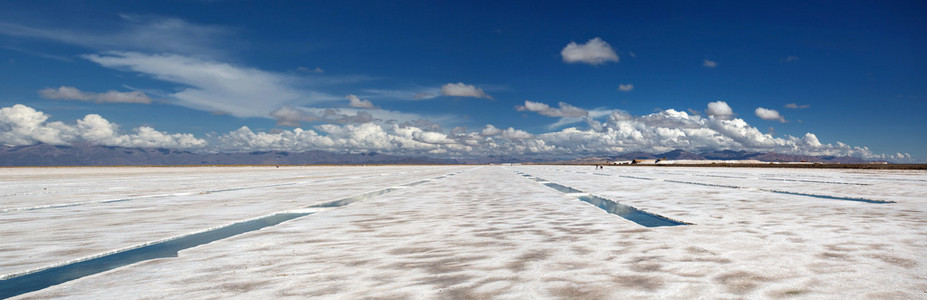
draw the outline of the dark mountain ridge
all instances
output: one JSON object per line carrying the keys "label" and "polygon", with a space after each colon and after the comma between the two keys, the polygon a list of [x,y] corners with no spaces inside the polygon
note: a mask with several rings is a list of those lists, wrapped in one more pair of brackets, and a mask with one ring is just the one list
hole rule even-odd
{"label": "dark mountain ridge", "polygon": [[[176,149],[105,146],[83,144],[63,145],[37,144],[24,146],[0,146],[0,166],[102,166],[125,165],[294,165],[339,164],[351,165],[362,164],[472,164],[538,162],[549,162],[557,160],[550,157],[534,155],[510,155],[475,157],[463,159],[448,159],[417,156],[396,156],[373,152],[348,154],[322,151],[289,152],[285,151],[261,151],[238,153],[198,153]],[[568,163],[600,163],[604,161],[625,161],[635,159],[702,160],[755,160],[771,162],[796,162],[800,161],[830,163],[867,163],[867,161],[852,157],[794,155],[771,152],[767,153],[725,150],[696,153],[678,149],[663,153],[632,152],[608,156],[601,156],[578,158],[566,161]]]}
{"label": "dark mountain ridge", "polygon": [[353,154],[343,154],[320,151],[292,152],[280,151],[260,151],[241,153],[197,153],[175,149],[84,145],[78,144],[66,146],[62,145],[37,144],[25,146],[0,146],[0,166],[91,166],[124,165],[301,165],[324,164],[458,164],[457,160],[422,157],[412,157],[385,155],[374,152]]}

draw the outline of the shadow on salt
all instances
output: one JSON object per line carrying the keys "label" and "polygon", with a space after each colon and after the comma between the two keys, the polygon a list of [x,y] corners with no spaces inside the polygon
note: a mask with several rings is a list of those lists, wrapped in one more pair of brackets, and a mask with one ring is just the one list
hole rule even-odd
{"label": "shadow on salt", "polygon": [[210,230],[110,254],[34,272],[6,279],[0,281],[0,299],[3,299],[42,289],[76,279],[143,261],[161,258],[177,257],[179,251],[248,232],[279,224],[286,221],[312,214],[307,212],[305,213],[279,213]]}

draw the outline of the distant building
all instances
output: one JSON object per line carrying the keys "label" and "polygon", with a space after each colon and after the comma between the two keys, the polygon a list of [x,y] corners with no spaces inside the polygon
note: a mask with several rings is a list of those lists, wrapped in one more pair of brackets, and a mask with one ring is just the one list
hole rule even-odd
{"label": "distant building", "polygon": [[658,160],[656,159],[633,159],[631,162],[631,164],[656,164]]}

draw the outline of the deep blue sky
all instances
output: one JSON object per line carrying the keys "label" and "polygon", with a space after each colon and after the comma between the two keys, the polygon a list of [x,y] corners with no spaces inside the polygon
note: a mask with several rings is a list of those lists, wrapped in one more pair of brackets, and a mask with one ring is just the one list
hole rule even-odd
{"label": "deep blue sky", "polygon": [[[623,151],[704,150],[722,149],[859,156],[871,159],[908,160],[890,156],[909,153],[914,161],[927,160],[927,58],[927,6],[921,2],[711,2],[437,1],[303,1],[290,3],[255,1],[20,1],[0,3],[0,107],[8,108],[0,121],[0,143],[9,144],[88,142],[124,146],[165,146],[207,151],[293,150],[370,151],[457,156],[481,154],[545,154],[568,155],[605,154]],[[563,52],[572,43],[594,58],[571,60]],[[733,115],[707,110],[708,103],[719,101],[731,108]],[[373,104],[350,108],[348,94]],[[761,118],[758,106],[779,113]],[[28,117],[48,117],[44,122],[26,122]],[[525,101],[552,106],[546,111]],[[155,129],[146,133],[138,130],[142,125]],[[18,103],[32,110],[13,109]],[[457,91],[441,89],[456,84]],[[252,134],[243,136],[242,125]]]}

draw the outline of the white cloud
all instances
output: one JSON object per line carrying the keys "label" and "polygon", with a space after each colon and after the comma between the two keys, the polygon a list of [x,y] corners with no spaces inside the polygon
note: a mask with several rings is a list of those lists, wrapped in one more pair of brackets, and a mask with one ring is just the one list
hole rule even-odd
{"label": "white cloud", "polygon": [[133,103],[150,104],[153,100],[142,92],[138,91],[127,92],[109,91],[102,93],[84,92],[74,87],[66,86],[62,86],[56,89],[50,88],[43,89],[38,92],[40,96],[47,99],[68,100],[89,101],[99,103]]}
{"label": "white cloud", "polygon": [[632,84],[620,84],[618,89],[619,91],[628,92],[633,90],[634,89],[634,85]]}
{"label": "white cloud", "polygon": [[718,63],[716,61],[712,61],[707,59],[704,59],[702,65],[706,67],[713,68],[717,67]]}
{"label": "white cloud", "polygon": [[608,43],[597,37],[589,40],[587,43],[580,45],[574,42],[570,42],[567,46],[562,49],[561,53],[563,61],[569,63],[586,63],[594,66],[597,65],[606,63],[610,61],[615,62],[620,61],[618,56]]}
{"label": "white cloud", "polygon": [[501,134],[502,130],[499,129],[490,124],[487,124],[481,132],[481,135],[486,136],[493,136]]}
{"label": "white cloud", "polygon": [[517,111],[532,111],[545,116],[554,117],[583,117],[588,115],[588,111],[563,102],[559,102],[559,108],[553,108],[548,105],[543,103],[526,100],[524,106],[516,106]]}
{"label": "white cloud", "polygon": [[38,142],[58,145],[81,141],[102,145],[129,147],[156,147],[189,149],[206,147],[206,140],[196,138],[191,134],[170,134],[158,131],[150,127],[144,126],[134,129],[134,134],[124,134],[119,131],[118,125],[112,123],[97,114],[88,114],[82,119],[77,120],[75,125],[70,125],[60,122],[47,122],[48,116],[25,105],[18,104],[11,107],[0,108],[0,143],[8,145],[30,145]]}
{"label": "white cloud", "polygon": [[807,104],[803,105],[800,105],[795,103],[789,103],[785,105],[786,108],[793,109],[803,109],[808,108],[811,106]]}
{"label": "white cloud", "polygon": [[468,85],[461,82],[456,83],[448,83],[442,86],[440,91],[443,96],[473,97],[478,98],[494,99],[490,95],[486,94],[481,88],[478,88],[473,85]]}
{"label": "white cloud", "polygon": [[349,105],[350,107],[359,108],[371,109],[375,108],[371,101],[365,99],[361,99],[357,96],[352,94],[350,94],[345,97],[349,100]]}
{"label": "white cloud", "polygon": [[26,145],[33,144],[38,142],[52,144],[65,144],[74,137],[76,130],[72,127],[59,122],[46,123],[49,117],[43,113],[25,105],[17,104],[11,107],[6,107],[0,108],[0,143],[7,145]]}
{"label": "white cloud", "polygon": [[757,107],[755,111],[756,116],[757,116],[764,120],[777,120],[783,123],[787,122],[786,121],[785,118],[780,115],[778,111],[761,107]]}
{"label": "white cloud", "polygon": [[339,125],[327,124],[316,126],[316,130],[293,129],[272,133],[255,133],[246,128],[231,132],[219,140],[218,149],[271,150],[304,151],[309,150],[343,151],[347,149],[357,152],[370,151],[397,154],[436,154],[453,157],[488,155],[537,155],[574,157],[585,154],[594,155],[639,151],[659,153],[676,149],[699,151],[724,149],[810,155],[852,156],[867,159],[891,159],[905,158],[907,154],[876,154],[864,147],[854,147],[838,142],[834,144],[821,143],[815,134],[807,133],[800,138],[791,136],[777,137],[764,133],[740,119],[723,120],[713,117],[704,117],[670,109],[642,116],[634,116],[622,111],[611,110],[604,123],[592,120],[589,129],[567,128],[558,131],[536,134],[510,127],[501,129],[489,124],[476,132],[455,131],[451,134],[410,125],[368,123]]}
{"label": "white cloud", "polygon": [[525,131],[515,129],[511,127],[509,127],[509,128],[501,132],[502,136],[508,139],[513,140],[522,140],[529,139],[533,137],[533,135]]}
{"label": "white cloud", "polygon": [[303,103],[314,103],[332,101],[339,98],[321,93],[295,89],[291,83],[292,79],[280,74],[213,61],[172,54],[146,54],[134,52],[109,52],[104,54],[85,55],[82,57],[106,67],[143,73],[159,80],[180,84],[186,87],[170,95],[179,105],[201,110],[223,112],[238,117],[267,117],[270,112],[286,104]]}
{"label": "white cloud", "polygon": [[[82,141],[104,145],[132,147],[159,147],[231,152],[276,150],[285,151],[301,151],[316,150],[342,152],[376,152],[400,155],[439,155],[445,157],[461,157],[491,155],[519,156],[574,157],[585,155],[599,155],[638,151],[658,153],[678,149],[697,152],[723,149],[810,155],[849,156],[878,160],[911,161],[908,153],[882,154],[872,153],[868,148],[850,146],[840,142],[823,144],[814,133],[807,133],[800,137],[789,136],[777,137],[764,133],[740,119],[723,120],[712,116],[704,117],[670,109],[641,116],[634,116],[622,111],[614,110],[601,122],[589,119],[589,129],[570,127],[557,131],[535,134],[511,127],[501,129],[489,124],[476,132],[468,132],[460,128],[445,132],[424,122],[391,123],[373,122],[316,125],[311,129],[276,130],[269,132],[257,132],[245,127],[214,137],[211,144],[190,134],[169,134],[143,126],[125,133],[115,124],[98,115],[89,114],[73,123],[48,122],[48,115],[23,105],[0,108],[0,143],[10,145],[27,145],[39,142],[61,144]],[[320,117],[331,118],[322,111]],[[335,114],[350,116],[344,112]]]}
{"label": "white cloud", "polygon": [[721,119],[726,119],[730,118],[734,116],[734,114],[730,106],[726,102],[718,100],[718,101],[708,103],[706,113],[711,116]]}

